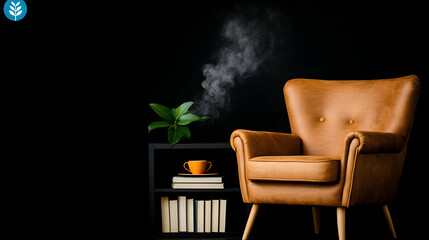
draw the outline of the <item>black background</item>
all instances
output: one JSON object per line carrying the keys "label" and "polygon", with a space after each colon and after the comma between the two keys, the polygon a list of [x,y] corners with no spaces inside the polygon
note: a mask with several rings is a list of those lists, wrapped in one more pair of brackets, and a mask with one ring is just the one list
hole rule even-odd
{"label": "black background", "polygon": [[[147,105],[153,102],[175,107],[186,101],[195,100],[202,90],[200,83],[204,79],[200,68],[207,63],[214,63],[216,52],[220,47],[219,31],[227,16],[236,9],[238,1],[202,1],[93,3],[69,1],[39,3],[27,0],[28,15],[20,22],[11,22],[2,14],[0,18],[3,115],[7,163],[12,164],[6,182],[12,192],[11,203],[20,205],[20,214],[9,222],[13,225],[38,223],[26,233],[48,237],[77,236],[121,235],[144,236],[147,232],[145,221],[148,213],[147,204],[147,145],[152,142],[167,142],[165,129],[147,133],[147,125],[159,118]],[[182,142],[227,142],[232,131],[238,128],[269,131],[290,132],[282,91],[283,83],[292,78],[347,79],[370,79],[396,77],[415,74],[422,80],[422,91],[410,140],[397,201],[390,206],[398,234],[403,239],[412,239],[424,232],[426,169],[425,149],[427,96],[426,91],[428,46],[426,5],[421,1],[392,2],[354,1],[274,1],[252,2],[258,7],[277,6],[287,18],[287,24],[282,32],[284,43],[276,49],[274,57],[261,66],[257,74],[233,87],[230,111],[223,111],[215,123],[195,123],[191,125],[191,139]],[[255,225],[254,237],[301,236],[293,239],[316,239],[312,232],[311,212],[308,208],[287,206],[269,206],[262,212]],[[369,239],[372,232],[375,239],[389,239],[388,229],[381,214],[371,207],[363,208],[351,209],[347,219],[348,236],[353,239]],[[335,213],[333,209],[322,209],[322,238],[335,239],[336,234]]]}
{"label": "black background", "polygon": [[[263,7],[278,6],[287,18],[286,30],[282,32],[285,43],[276,50],[274,59],[261,66],[257,74],[233,87],[231,111],[223,111],[213,125],[206,123],[196,123],[191,126],[191,140],[182,142],[227,142],[232,131],[238,128],[269,131],[290,132],[283,98],[282,87],[287,80],[295,77],[329,79],[370,79],[396,77],[415,74],[421,78],[422,90],[397,201],[391,204],[391,210],[398,234],[403,239],[412,239],[421,234],[425,221],[413,220],[424,214],[420,194],[425,185],[424,139],[427,132],[425,121],[427,104],[426,83],[428,75],[426,59],[428,53],[427,15],[422,4],[416,1],[380,3],[369,2],[319,1],[268,1],[257,5]],[[215,62],[214,56],[220,44],[219,31],[228,14],[236,10],[236,2],[203,1],[198,3],[177,3],[167,6],[156,6],[152,9],[157,12],[162,9],[158,19],[166,17],[168,20],[150,25],[150,54],[144,57],[149,61],[150,70],[141,77],[147,80],[145,90],[143,132],[148,124],[158,118],[147,105],[151,103],[160,103],[174,108],[183,102],[196,99],[202,90],[200,83],[205,79],[201,72],[202,65]],[[312,232],[311,211],[305,207],[267,206],[261,213],[255,225],[253,237],[265,239],[316,239]],[[348,210],[347,229],[349,239],[391,239],[381,211],[375,207],[358,207]],[[322,210],[322,239],[336,239],[336,211],[328,208]],[[166,130],[155,130],[148,135],[143,145],[149,142],[166,142]]]}

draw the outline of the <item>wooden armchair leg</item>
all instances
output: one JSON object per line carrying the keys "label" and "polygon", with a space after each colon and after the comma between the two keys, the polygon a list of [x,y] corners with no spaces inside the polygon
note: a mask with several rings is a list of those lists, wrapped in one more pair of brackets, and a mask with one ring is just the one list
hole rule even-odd
{"label": "wooden armchair leg", "polygon": [[397,237],[396,232],[394,227],[393,222],[391,218],[390,212],[387,206],[388,205],[383,205],[382,207],[384,215],[388,223],[389,227],[389,228],[394,239],[398,238]]}
{"label": "wooden armchair leg", "polygon": [[251,211],[249,215],[247,223],[242,238],[244,240],[248,239],[249,236],[255,220],[257,214],[259,209],[259,205],[257,204],[253,204],[252,207]]}
{"label": "wooden armchair leg", "polygon": [[318,234],[320,233],[320,208],[318,207],[312,207],[313,219],[315,233]]}
{"label": "wooden armchair leg", "polygon": [[345,220],[345,208],[339,207],[337,207],[337,222],[338,230],[339,240],[345,240],[346,238]]}

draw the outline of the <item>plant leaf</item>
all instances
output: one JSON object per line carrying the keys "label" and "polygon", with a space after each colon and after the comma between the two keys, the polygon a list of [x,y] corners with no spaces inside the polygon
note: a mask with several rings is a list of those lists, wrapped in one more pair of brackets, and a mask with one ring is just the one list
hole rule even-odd
{"label": "plant leaf", "polygon": [[172,114],[175,120],[177,120],[176,113],[176,108],[172,108],[171,111]]}
{"label": "plant leaf", "polygon": [[21,9],[22,7],[23,6],[18,6],[20,7],[17,7],[16,11],[17,9],[17,11]]}
{"label": "plant leaf", "polygon": [[176,130],[172,127],[171,126],[168,130],[168,138],[170,145],[174,145],[175,144],[181,139],[183,135],[182,136],[181,132],[176,129]]}
{"label": "plant leaf", "polygon": [[19,2],[15,5],[17,6],[21,3]]}
{"label": "plant leaf", "polygon": [[14,11],[16,9],[14,7],[10,6],[10,9]]}
{"label": "plant leaf", "polygon": [[173,127],[169,127],[168,130],[167,134],[168,136],[168,140],[170,144],[171,146],[172,144],[172,143],[174,135],[174,129]]}
{"label": "plant leaf", "polygon": [[186,126],[177,126],[177,130],[180,131],[181,134],[188,139],[190,138],[190,129]]}
{"label": "plant leaf", "polygon": [[191,101],[187,102],[186,102],[180,105],[176,110],[176,115],[175,113],[176,119],[178,119],[187,112],[190,107],[195,103]]}
{"label": "plant leaf", "polygon": [[149,132],[155,129],[165,127],[172,127],[172,124],[168,123],[170,122],[164,121],[155,121],[151,123],[150,123],[148,127],[148,132]]}
{"label": "plant leaf", "polygon": [[179,125],[187,125],[193,122],[201,120],[200,119],[200,117],[194,114],[188,112],[188,113],[185,114],[180,117],[177,123]]}
{"label": "plant leaf", "polygon": [[16,16],[13,11],[9,10],[9,12],[12,16]]}
{"label": "plant leaf", "polygon": [[167,107],[160,104],[151,103],[150,106],[160,117],[169,122],[174,123],[175,119],[173,115],[172,114],[171,109],[170,109]]}
{"label": "plant leaf", "polygon": [[[10,3],[14,6],[16,6],[14,2],[12,2]],[[18,4],[20,3],[19,1]]]}
{"label": "plant leaf", "polygon": [[22,14],[22,10],[18,11],[16,16],[18,16]]}
{"label": "plant leaf", "polygon": [[212,117],[204,116],[199,118],[201,119],[199,120],[211,120],[212,124],[214,123],[214,119]]}

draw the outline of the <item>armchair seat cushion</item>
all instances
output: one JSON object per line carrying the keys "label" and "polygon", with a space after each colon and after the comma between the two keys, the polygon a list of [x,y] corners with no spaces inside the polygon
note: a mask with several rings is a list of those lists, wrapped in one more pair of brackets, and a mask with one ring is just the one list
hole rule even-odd
{"label": "armchair seat cushion", "polygon": [[333,182],[338,180],[340,169],[340,159],[335,157],[323,156],[294,155],[292,156],[262,156],[251,158],[247,163],[247,171],[248,179],[252,181],[269,181],[292,182]]}

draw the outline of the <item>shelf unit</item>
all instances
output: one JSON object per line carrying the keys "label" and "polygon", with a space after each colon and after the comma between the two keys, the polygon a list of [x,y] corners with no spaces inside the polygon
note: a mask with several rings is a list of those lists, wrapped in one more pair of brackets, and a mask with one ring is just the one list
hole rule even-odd
{"label": "shelf unit", "polygon": [[[239,238],[244,228],[249,210],[247,205],[242,202],[241,193],[238,180],[238,173],[235,155],[231,148],[229,143],[201,143],[179,144],[171,146],[165,143],[151,143],[149,146],[149,201],[152,235],[155,239],[172,238],[196,238],[200,239],[221,238]],[[191,198],[200,199],[227,199],[227,224],[225,233],[189,233],[185,232],[175,233],[161,233],[160,205],[160,196],[168,196],[173,198],[184,195]],[[193,159],[207,159],[213,163],[212,172],[219,172],[223,179],[225,185],[225,189],[171,189],[171,178],[181,172],[185,172],[182,166],[184,162]]]}

